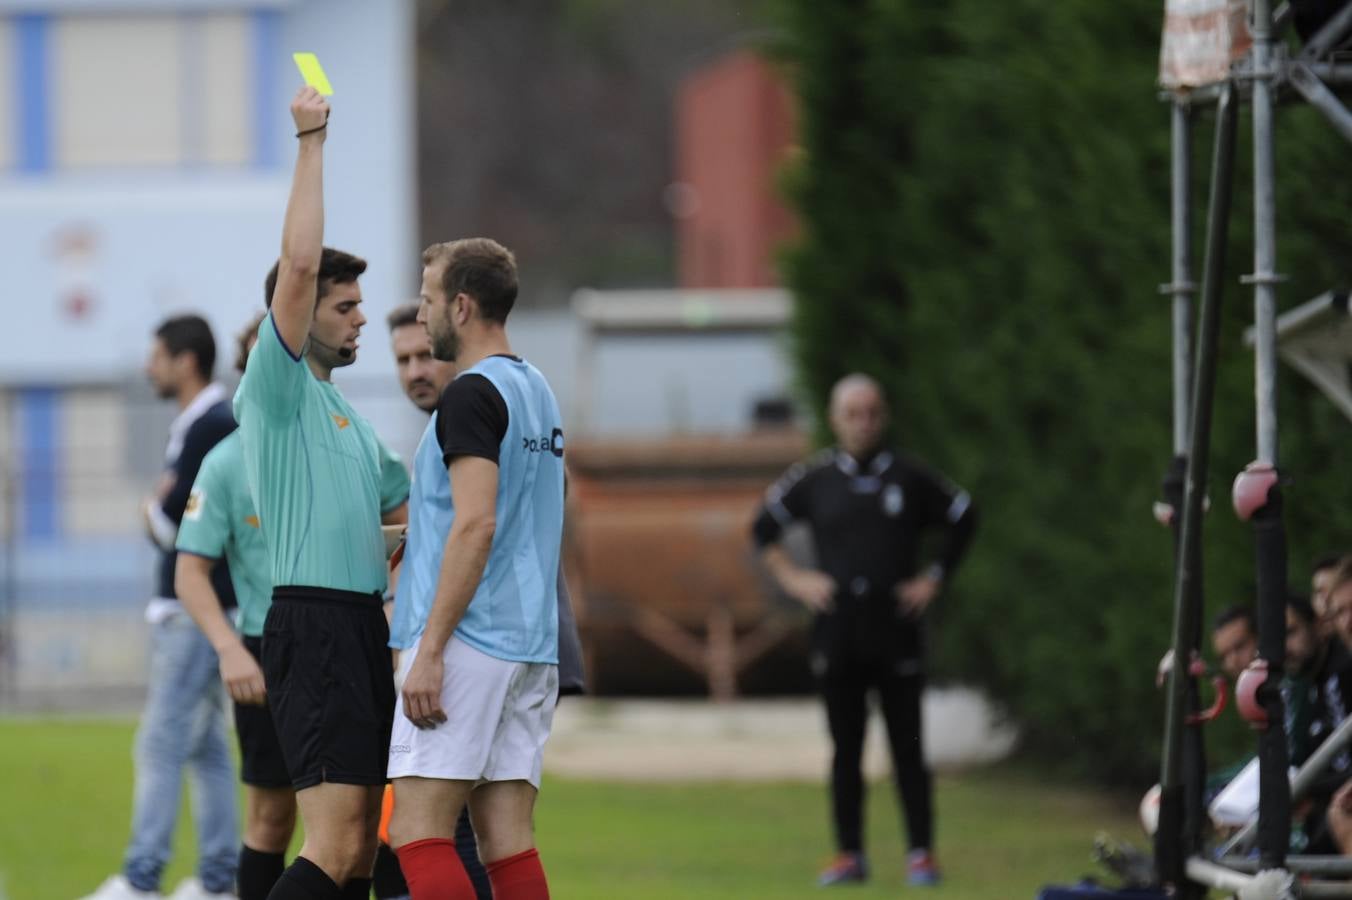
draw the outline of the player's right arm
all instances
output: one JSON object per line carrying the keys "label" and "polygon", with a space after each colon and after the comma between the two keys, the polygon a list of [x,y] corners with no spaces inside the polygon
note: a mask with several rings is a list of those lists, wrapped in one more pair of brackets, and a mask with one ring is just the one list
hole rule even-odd
{"label": "player's right arm", "polygon": [[223,556],[230,541],[232,516],[227,499],[230,495],[227,482],[231,476],[242,477],[242,473],[232,471],[223,445],[219,445],[203,459],[184,512],[177,536],[178,554],[175,573],[175,591],[182,605],[206,636],[218,655],[221,673],[231,696],[237,703],[264,703],[264,682],[262,672],[225,615],[211,580],[211,572]]}
{"label": "player's right arm", "polygon": [[804,567],[795,563],[779,542],[785,525],[807,516],[807,469],[801,465],[791,469],[767,491],[766,498],[753,524],[752,535],[762,561],[771,576],[784,592],[814,611],[825,612],[831,608],[837,588],[833,578],[821,571]]}
{"label": "player's right arm", "polygon": [[323,149],[330,106],[316,90],[307,85],[298,92],[291,105],[291,113],[300,137],[291,190],[285,215],[281,253],[271,312],[277,335],[295,358],[299,358],[309,334],[317,296],[317,282],[323,249]]}
{"label": "player's right arm", "polygon": [[244,645],[224,613],[211,581],[211,572],[219,560],[181,551],[176,559],[175,590],[182,605],[206,636],[218,656],[221,675],[231,697],[236,703],[257,705],[265,702],[265,686],[263,674],[256,660]]}
{"label": "player's right arm", "polygon": [[[269,315],[259,324],[257,344],[251,354],[235,400],[236,416],[242,424],[256,416],[269,423],[289,419],[299,406],[310,371],[303,358],[318,294],[318,278],[323,249],[322,149],[325,129],[301,136],[284,223],[282,247]],[[324,126],[329,107],[312,88],[306,87],[292,101],[292,115],[300,132]]]}

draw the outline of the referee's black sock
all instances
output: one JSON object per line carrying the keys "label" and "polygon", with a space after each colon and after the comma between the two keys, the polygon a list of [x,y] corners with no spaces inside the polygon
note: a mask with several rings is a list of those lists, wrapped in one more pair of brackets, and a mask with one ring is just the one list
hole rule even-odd
{"label": "referee's black sock", "polygon": [[268,896],[268,900],[345,900],[344,894],[333,880],[319,867],[303,857],[297,857],[290,866],[282,874]]}
{"label": "referee's black sock", "polygon": [[372,878],[350,878],[342,889],[341,895],[344,900],[371,900]]}
{"label": "referee's black sock", "polygon": [[253,849],[243,844],[240,852],[237,876],[237,886],[238,900],[267,900],[270,892],[285,869],[284,853],[267,853]]}
{"label": "referee's black sock", "polygon": [[462,811],[457,823],[455,837],[456,850],[474,887],[477,900],[492,900],[493,894],[488,873],[478,853],[477,841],[467,807]]}
{"label": "referee's black sock", "polygon": [[405,897],[409,895],[409,888],[400,868],[397,856],[390,847],[382,842],[378,846],[373,875],[373,883],[376,897],[380,900]]}

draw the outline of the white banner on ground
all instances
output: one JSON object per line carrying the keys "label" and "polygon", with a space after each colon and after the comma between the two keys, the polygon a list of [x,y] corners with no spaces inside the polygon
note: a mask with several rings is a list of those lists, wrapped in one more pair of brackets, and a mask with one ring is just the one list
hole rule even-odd
{"label": "white banner on ground", "polygon": [[1175,90],[1192,88],[1224,80],[1232,63],[1246,54],[1252,42],[1247,20],[1247,3],[1243,0],[1167,0],[1161,50],[1159,79],[1162,86]]}

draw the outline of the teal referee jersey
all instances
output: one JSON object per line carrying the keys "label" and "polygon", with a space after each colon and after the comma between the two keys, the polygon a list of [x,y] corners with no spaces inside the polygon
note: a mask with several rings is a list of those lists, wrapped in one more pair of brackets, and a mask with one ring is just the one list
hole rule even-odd
{"label": "teal referee jersey", "polygon": [[247,486],[240,434],[237,430],[216,445],[205,457],[194,482],[177,536],[176,548],[180,554],[187,553],[214,560],[226,558],[237,601],[237,628],[245,636],[260,637],[271,597],[270,563],[257,516]]}
{"label": "teal referee jersey", "polygon": [[317,379],[302,356],[293,355],[280,336],[270,313],[260,325],[257,340],[234,400],[248,481],[270,558],[272,586],[305,586],[364,593],[384,592],[387,584],[386,558],[380,525],[381,515],[400,506],[409,496],[409,478],[400,460],[380,442],[370,424],[358,415],[331,383]]}

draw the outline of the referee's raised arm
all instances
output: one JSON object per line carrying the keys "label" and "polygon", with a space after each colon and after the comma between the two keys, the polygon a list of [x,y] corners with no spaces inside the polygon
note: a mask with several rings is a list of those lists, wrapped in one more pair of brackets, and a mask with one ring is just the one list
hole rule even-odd
{"label": "referee's raised arm", "polygon": [[276,287],[271,307],[272,316],[279,336],[293,355],[299,357],[304,348],[314,315],[317,284],[323,248],[323,146],[330,106],[314,88],[306,86],[298,92],[291,105],[291,113],[296,126],[299,144],[292,184],[285,216]]}

